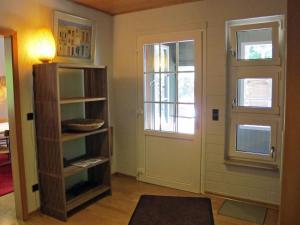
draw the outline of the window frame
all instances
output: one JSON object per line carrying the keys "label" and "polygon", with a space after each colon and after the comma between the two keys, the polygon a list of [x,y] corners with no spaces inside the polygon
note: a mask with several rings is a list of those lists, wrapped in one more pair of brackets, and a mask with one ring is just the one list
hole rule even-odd
{"label": "window frame", "polygon": [[[277,16],[264,17],[226,21],[226,51],[227,59],[226,63],[228,80],[227,79],[226,104],[226,132],[224,162],[225,164],[271,170],[279,170],[284,138],[284,109],[285,103],[284,99],[285,93],[285,74],[284,65],[285,67],[284,56],[284,16],[279,15]],[[237,121],[241,124],[271,125],[271,143],[275,148],[275,157],[262,157],[265,155],[243,152],[238,152],[232,147],[236,142],[236,130]],[[272,59],[244,60],[238,60],[236,52],[237,48],[237,31],[269,28],[272,27],[272,36],[273,50]],[[249,107],[237,106],[233,105],[233,98],[237,96],[237,82],[239,78],[248,78],[248,75],[253,77],[262,78],[267,77],[272,77],[272,108]]]}
{"label": "window frame", "polygon": [[[145,75],[153,74],[157,74],[160,76],[159,83],[160,97],[159,101],[143,101],[144,107],[144,126],[143,128],[145,133],[152,134],[156,133],[159,136],[171,135],[173,136],[184,137],[193,136],[198,133],[198,117],[197,115],[199,111],[198,109],[196,83],[198,79],[196,78],[198,69],[197,61],[196,63],[197,49],[195,44],[194,51],[194,70],[184,71],[179,70],[179,42],[187,42],[192,41],[196,44],[196,38],[186,38],[184,39],[172,40],[149,43],[143,45],[143,59],[144,61],[145,50],[145,46],[150,45],[155,45],[155,44],[159,45],[159,63],[161,63],[162,52],[165,48],[164,44],[172,43],[176,44],[176,56],[175,71],[162,71],[160,64],[159,71],[151,71],[149,72],[145,71],[145,64],[146,66],[145,60],[143,63],[144,68],[143,69],[143,85],[145,85]],[[185,73],[189,73],[194,74],[194,102],[185,102],[179,101],[178,88],[178,81],[179,75]],[[179,132],[178,118],[182,118],[182,116],[179,116],[179,105],[193,105],[195,109],[194,126],[193,133],[187,133]],[[171,74],[175,76],[176,82],[175,86],[176,96],[174,102],[163,101],[161,92],[162,74]],[[145,104],[159,104],[160,112],[160,122],[159,129],[151,129],[147,128],[146,123],[147,125],[145,116],[147,113],[145,109]],[[175,106],[174,114],[175,112],[174,118],[176,117],[175,127],[175,131],[162,130],[162,124],[161,109],[162,105],[166,105],[171,104]],[[145,86],[143,86],[143,94],[145,97]]]}
{"label": "window frame", "polygon": [[[280,114],[280,103],[279,99],[280,91],[280,87],[279,83],[280,81],[281,73],[278,69],[274,68],[270,68],[254,67],[251,68],[247,67],[237,67],[232,69],[231,89],[231,93],[230,97],[232,105],[232,112],[239,113],[237,112],[246,113],[252,113],[275,114]],[[238,106],[238,79],[246,79],[248,78],[272,78],[272,108],[265,107],[245,106]]]}
{"label": "window frame", "polygon": [[[279,40],[280,42],[279,33],[279,29],[281,26],[281,21],[275,21],[271,22],[259,23],[232,26],[230,27],[229,38],[231,57],[232,65],[235,66],[244,66],[265,65],[280,65],[281,63],[280,50],[280,45]],[[238,46],[237,33],[241,31],[257,30],[262,29],[269,29],[267,28],[272,28],[272,44],[273,50],[272,55],[272,59],[266,59],[248,60],[238,59]]]}
{"label": "window frame", "polygon": [[[240,116],[236,115],[236,117],[232,118],[231,121],[230,131],[232,135],[230,135],[229,148],[229,153],[228,155],[231,159],[236,160],[246,160],[251,162],[257,162],[271,164],[276,164],[277,160],[278,152],[278,140],[277,136],[278,132],[278,121],[275,119],[268,119],[264,117],[258,118],[251,118],[251,116],[247,117],[248,116]],[[271,128],[271,138],[270,143],[271,147],[274,147],[274,152],[268,155],[266,155],[255,153],[237,151],[236,142],[237,144],[237,125],[242,125],[245,124],[263,126],[270,126]]]}

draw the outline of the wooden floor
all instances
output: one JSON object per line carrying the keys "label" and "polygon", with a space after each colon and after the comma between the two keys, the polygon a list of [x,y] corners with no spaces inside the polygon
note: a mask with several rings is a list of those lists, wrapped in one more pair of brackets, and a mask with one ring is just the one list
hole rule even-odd
{"label": "wooden floor", "polygon": [[[178,196],[196,196],[198,195],[186,192],[144,183],[138,182],[133,178],[121,175],[114,175],[112,180],[113,192],[112,196],[108,196],[89,206],[69,218],[68,222],[62,222],[36,212],[27,222],[17,222],[14,215],[13,198],[13,194],[8,195],[0,198],[0,225],[66,225],[64,224],[73,225],[127,225],[132,214],[139,199],[140,195],[145,194]],[[224,199],[217,197],[211,197],[212,199],[214,217],[216,225],[254,225],[256,224],[223,216],[217,213],[219,208],[224,200]],[[266,220],[265,225],[277,225],[278,210],[269,209]]]}

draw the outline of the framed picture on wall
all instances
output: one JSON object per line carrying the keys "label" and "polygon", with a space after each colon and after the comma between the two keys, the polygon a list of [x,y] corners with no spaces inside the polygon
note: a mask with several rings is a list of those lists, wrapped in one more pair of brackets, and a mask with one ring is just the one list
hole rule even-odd
{"label": "framed picture on wall", "polygon": [[96,33],[95,23],[91,20],[72,15],[62,12],[58,11],[54,11],[54,34],[56,41],[56,56],[55,61],[59,62],[72,63],[81,63],[92,64],[94,63],[95,47],[95,31]]}

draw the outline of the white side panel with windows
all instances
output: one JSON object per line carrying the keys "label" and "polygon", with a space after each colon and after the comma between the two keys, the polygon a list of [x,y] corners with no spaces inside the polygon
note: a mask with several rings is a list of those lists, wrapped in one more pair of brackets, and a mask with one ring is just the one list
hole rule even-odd
{"label": "white side panel with windows", "polygon": [[226,161],[238,161],[239,165],[244,163],[251,166],[267,168],[278,168],[279,156],[282,141],[283,109],[284,96],[281,59],[282,51],[282,47],[280,42],[282,38],[281,21],[280,17],[273,17],[274,21],[267,21],[264,19],[257,19],[255,24],[252,19],[250,24],[245,20],[228,23],[228,67],[229,75],[228,90],[227,129],[228,135],[226,157]]}

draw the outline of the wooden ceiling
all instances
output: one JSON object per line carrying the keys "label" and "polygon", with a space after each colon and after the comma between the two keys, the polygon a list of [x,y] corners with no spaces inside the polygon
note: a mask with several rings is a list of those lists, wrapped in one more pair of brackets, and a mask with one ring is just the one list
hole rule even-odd
{"label": "wooden ceiling", "polygon": [[190,2],[201,1],[199,0],[71,0],[79,4],[87,6],[104,12],[113,15],[121,14],[131,12],[161,7]]}

